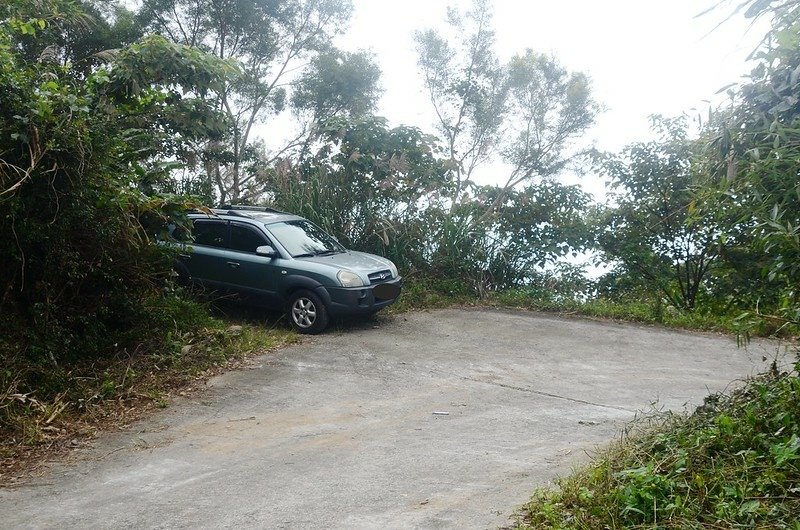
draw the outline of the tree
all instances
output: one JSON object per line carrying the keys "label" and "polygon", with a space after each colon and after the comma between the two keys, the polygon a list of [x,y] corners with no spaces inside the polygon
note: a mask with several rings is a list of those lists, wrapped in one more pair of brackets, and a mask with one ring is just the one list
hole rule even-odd
{"label": "tree", "polygon": [[[586,248],[591,240],[584,217],[590,198],[577,186],[568,186],[555,182],[545,183],[532,183],[521,189],[507,190],[497,186],[484,186],[476,188],[475,199],[461,202],[448,212],[433,209],[432,214],[441,218],[426,224],[432,235],[431,265],[436,275],[455,277],[469,283],[473,290],[482,296],[488,292],[524,286],[538,279],[545,268],[556,265],[559,259]],[[471,220],[482,217],[483,221],[477,224]],[[496,200],[501,193],[504,197],[503,202]],[[484,215],[493,208],[491,218]]]}
{"label": "tree", "polygon": [[[72,75],[85,76],[109,59],[115,50],[131,44],[143,36],[141,31],[135,23],[133,13],[125,7],[114,3],[91,0],[77,0],[68,3],[64,2],[56,7],[57,11],[49,14],[45,25],[20,29],[23,33],[14,38],[18,57],[30,62],[40,60],[59,63],[63,66],[70,64]],[[29,23],[31,19],[23,20],[16,17],[21,13],[15,1],[8,1],[0,5],[0,20],[20,20],[22,24]],[[37,4],[32,3],[31,8]]]}
{"label": "tree", "polygon": [[714,211],[703,207],[695,188],[709,179],[697,161],[702,152],[702,143],[688,138],[686,118],[669,119],[653,117],[653,126],[660,136],[658,141],[628,145],[620,155],[603,154],[597,157],[597,168],[610,178],[616,206],[606,212],[598,235],[599,245],[610,261],[618,261],[627,271],[645,278],[677,309],[694,309],[707,274],[719,256],[720,240],[723,228],[717,222]]}
{"label": "tree", "polygon": [[449,162],[455,185],[452,204],[464,199],[462,193],[472,185],[475,169],[498,156],[510,169],[495,200],[478,220],[484,220],[491,216],[516,186],[554,177],[561,172],[574,155],[569,149],[571,141],[578,137],[593,123],[599,107],[591,98],[589,79],[584,74],[567,72],[554,58],[527,51],[514,57],[503,66],[493,51],[494,33],[491,28],[491,6],[487,0],[475,0],[470,11],[463,15],[453,9],[448,10],[448,20],[453,37],[448,38],[432,30],[418,33],[416,37],[420,68],[435,112],[443,150]]}
{"label": "tree", "polygon": [[338,117],[359,119],[367,117],[374,111],[379,93],[377,89],[381,73],[370,54],[363,52],[348,53],[336,50],[330,50],[313,57],[310,68],[304,71],[296,83],[296,88],[292,98],[292,106],[299,112],[306,112],[310,115],[305,121],[312,123],[318,123]]}
{"label": "tree", "polygon": [[434,155],[431,138],[415,127],[401,126],[389,128],[385,119],[376,117],[352,118],[341,117],[321,122],[313,144],[319,149],[296,164],[284,159],[275,168],[265,167],[259,177],[271,191],[273,203],[279,207],[307,217],[335,235],[348,247],[370,251],[387,256],[404,268],[425,268],[426,260],[423,249],[427,235],[421,220],[425,210],[436,203],[445,183],[441,163]]}
{"label": "tree", "polygon": [[489,213],[502,202],[509,190],[533,179],[548,180],[561,173],[573,157],[569,150],[571,142],[593,124],[599,107],[591,98],[589,79],[584,74],[567,72],[553,57],[537,54],[528,49],[524,54],[514,56],[507,67],[508,79],[508,117],[505,135],[507,139],[502,145],[502,157],[511,170],[495,203],[488,209]]}
{"label": "tree", "polygon": [[464,15],[452,8],[448,9],[448,22],[453,35],[449,38],[457,42],[454,47],[446,37],[433,30],[416,33],[418,62],[429,97],[437,118],[436,126],[455,186],[451,198],[454,206],[459,200],[465,188],[471,183],[474,170],[493,156],[500,139],[506,101],[507,89],[503,70],[493,51],[494,33],[491,27],[491,10],[488,0],[478,0],[473,3],[473,8]]}
{"label": "tree", "polygon": [[[419,67],[436,117],[436,126],[450,184],[446,189],[446,211],[431,211],[430,225],[432,234],[431,265],[441,271],[450,268],[469,281],[478,292],[518,285],[536,276],[535,268],[573,251],[586,241],[581,238],[566,237],[569,230],[560,231],[558,224],[566,221],[552,205],[551,199],[559,197],[571,215],[588,205],[578,188],[559,185],[554,179],[577,154],[571,145],[593,122],[600,107],[592,100],[588,78],[581,73],[569,73],[553,58],[528,50],[503,64],[494,52],[495,35],[491,25],[492,13],[489,0],[474,0],[466,14],[451,8],[448,12],[448,27],[442,32],[427,30],[416,34]],[[475,180],[477,169],[491,162],[504,162],[496,176],[500,185],[478,186]],[[551,242],[546,240],[550,229],[565,240]],[[514,220],[515,216],[533,223],[526,227]]]}
{"label": "tree", "polygon": [[[198,147],[206,176],[214,182],[221,201],[236,201],[250,193],[256,195],[261,192],[254,180],[255,172],[246,168],[247,163],[271,164],[307,142],[312,123],[303,123],[300,131],[270,155],[252,145],[256,127],[283,112],[289,102],[318,119],[320,112],[345,112],[350,104],[360,108],[375,94],[376,70],[374,65],[358,70],[370,62],[365,54],[340,54],[334,51],[330,42],[332,36],[342,31],[351,13],[350,1],[344,0],[144,0],[138,15],[143,26],[168,37],[171,41],[199,48],[223,59],[233,59],[239,64],[242,74],[222,90],[216,103],[231,123],[231,133],[222,141],[216,141]],[[344,85],[323,81],[327,74],[335,76],[346,71],[352,82]],[[293,97],[290,90],[300,78],[300,91]],[[345,92],[333,95],[331,87],[341,87]],[[354,72],[363,72],[363,78],[353,79]],[[345,68],[350,60],[355,66]]]}
{"label": "tree", "polygon": [[709,191],[716,193],[720,204],[738,213],[736,224],[748,237],[748,246],[738,272],[751,277],[761,275],[763,280],[753,283],[754,287],[766,284],[770,292],[753,288],[749,294],[759,306],[759,311],[775,311],[769,318],[786,323],[800,324],[800,187],[798,179],[800,172],[800,110],[798,106],[800,95],[800,2],[795,0],[775,1],[748,0],[739,4],[736,13],[741,12],[748,18],[765,17],[771,19],[771,27],[761,44],[751,55],[756,64],[745,82],[731,90],[733,101],[730,117],[721,126],[712,146],[716,150],[711,155],[718,164],[717,188]]}

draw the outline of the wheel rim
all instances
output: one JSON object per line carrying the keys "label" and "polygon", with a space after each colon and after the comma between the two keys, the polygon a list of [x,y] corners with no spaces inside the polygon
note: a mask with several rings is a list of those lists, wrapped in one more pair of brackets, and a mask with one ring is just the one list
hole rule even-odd
{"label": "wheel rim", "polygon": [[312,326],[316,320],[317,316],[316,308],[313,302],[309,298],[301,297],[296,300],[292,306],[292,319],[297,326],[304,329]]}

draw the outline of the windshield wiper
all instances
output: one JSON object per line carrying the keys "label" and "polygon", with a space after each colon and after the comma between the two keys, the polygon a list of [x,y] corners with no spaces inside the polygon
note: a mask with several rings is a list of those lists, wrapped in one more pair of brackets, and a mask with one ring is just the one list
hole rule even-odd
{"label": "windshield wiper", "polygon": [[318,256],[322,256],[336,254],[340,253],[340,251],[331,249],[326,250],[315,253],[317,254],[314,255]]}
{"label": "windshield wiper", "polygon": [[304,253],[295,255],[291,256],[294,258],[313,257],[317,255],[316,254],[310,253]]}

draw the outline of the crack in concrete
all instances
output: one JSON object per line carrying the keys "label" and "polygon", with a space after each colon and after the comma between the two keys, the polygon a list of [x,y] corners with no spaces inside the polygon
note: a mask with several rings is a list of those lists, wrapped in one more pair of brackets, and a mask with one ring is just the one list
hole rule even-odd
{"label": "crack in concrete", "polygon": [[552,398],[602,408],[621,411],[634,414],[638,411],[619,406],[603,404],[551,393],[505,383],[495,382],[462,375],[441,370],[436,368],[428,367],[427,369],[429,373],[438,375],[453,376],[459,379],[467,381],[481,383],[499,387]]}
{"label": "crack in concrete", "polygon": [[617,410],[632,413],[637,412],[623,407],[593,402],[576,398],[554,394],[529,388],[512,385],[504,383],[493,382],[470,377],[453,374],[463,380],[491,385],[513,390],[515,390],[542,396],[547,397],[603,408]]}

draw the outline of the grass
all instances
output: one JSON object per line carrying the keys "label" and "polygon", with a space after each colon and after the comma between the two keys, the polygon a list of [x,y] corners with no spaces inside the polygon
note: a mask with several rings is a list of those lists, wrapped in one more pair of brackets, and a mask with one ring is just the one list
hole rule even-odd
{"label": "grass", "polygon": [[93,357],[58,366],[40,366],[25,360],[8,342],[0,341],[0,353],[4,361],[0,376],[0,483],[10,480],[21,467],[41,459],[42,455],[73,446],[102,429],[127,424],[148,410],[167,406],[173,396],[191,391],[212,375],[243,364],[248,358],[297,340],[297,336],[284,325],[249,308],[214,304],[214,316],[209,316],[208,308],[191,301],[181,301],[178,309],[188,314],[186,320],[152,342],[139,341],[134,348],[120,349],[105,357]]}
{"label": "grass", "polygon": [[460,305],[474,305],[479,303],[480,299],[459,282],[451,280],[435,280],[420,278],[405,282],[401,296],[396,303],[389,308],[390,312],[397,313],[415,310],[438,309]]}
{"label": "grass", "polygon": [[[435,309],[458,306],[483,306],[520,309],[657,325],[673,328],[703,331],[713,331],[737,334],[745,331],[741,322],[733,316],[715,314],[698,310],[690,312],[677,310],[656,301],[647,299],[618,301],[603,299],[592,299],[580,301],[535,289],[523,288],[488,293],[485,297],[480,298],[462,284],[424,279],[407,282],[399,302],[390,308],[393,313],[411,310]],[[769,336],[774,329],[763,326],[754,328],[750,326],[746,330],[756,336]]]}
{"label": "grass", "polygon": [[516,529],[606,529],[629,528],[666,529],[719,529],[723,528],[800,529],[800,381],[796,369],[790,373],[779,373],[774,369],[770,373],[751,380],[743,387],[726,395],[712,395],[692,416],[667,414],[642,419],[632,425],[622,440],[610,446],[587,467],[559,481],[557,489],[538,489],[520,514]]}
{"label": "grass", "polygon": [[[653,300],[631,300],[619,301],[604,299],[590,299],[582,302],[570,299],[560,299],[523,289],[493,293],[489,299],[490,304],[505,307],[516,307],[531,310],[572,314],[598,318],[662,325],[667,327],[683,329],[737,333],[742,329],[734,317],[724,315],[717,315],[699,310],[691,311],[681,311]],[[767,329],[762,333],[768,333]]]}

